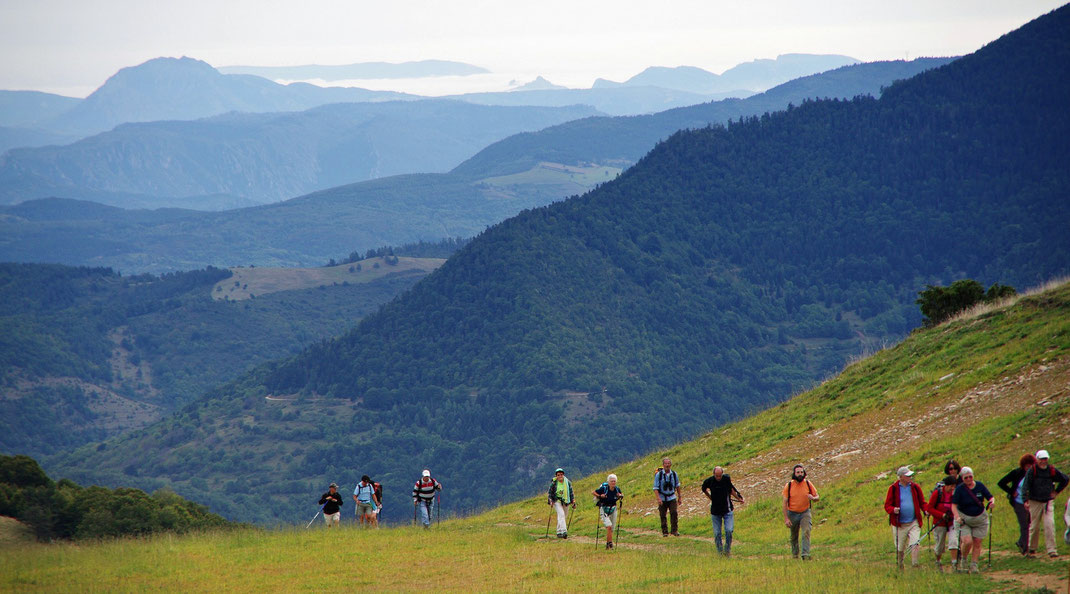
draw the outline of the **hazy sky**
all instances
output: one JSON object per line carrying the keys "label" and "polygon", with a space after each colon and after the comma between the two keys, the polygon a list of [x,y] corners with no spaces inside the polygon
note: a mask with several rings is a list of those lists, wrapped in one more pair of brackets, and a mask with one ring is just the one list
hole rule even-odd
{"label": "hazy sky", "polygon": [[409,0],[404,2],[232,0],[0,0],[0,89],[34,89],[85,96],[117,70],[159,56],[191,56],[218,66],[241,64],[261,65],[338,64],[368,61],[455,60],[479,65],[502,75],[527,80],[540,73],[558,84],[587,88],[597,76],[621,81],[652,65],[694,65],[718,73],[738,63],[785,53],[836,53],[869,60],[965,54],[1063,3],[1052,1],[1012,0],[838,1],[802,0],[751,1],[667,0],[663,2],[622,0],[454,1]]}

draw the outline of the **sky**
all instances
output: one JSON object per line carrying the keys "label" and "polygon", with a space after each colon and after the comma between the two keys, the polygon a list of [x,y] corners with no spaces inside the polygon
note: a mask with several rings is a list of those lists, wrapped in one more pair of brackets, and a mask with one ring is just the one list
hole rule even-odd
{"label": "sky", "polygon": [[[866,61],[966,54],[1062,4],[1043,0],[758,1],[672,0],[467,1],[409,0],[405,2],[305,0],[301,2],[269,0],[0,0],[0,89],[30,89],[84,97],[121,68],[161,56],[190,56],[217,66],[252,65],[344,64],[373,61],[398,62],[427,59],[457,60],[488,68],[495,76],[441,80],[440,92],[492,91],[485,86],[529,81],[540,74],[557,84],[586,89],[598,77],[622,81],[650,66],[695,66],[719,73],[739,63],[789,53],[842,54]],[[379,81],[370,87],[405,83]]]}

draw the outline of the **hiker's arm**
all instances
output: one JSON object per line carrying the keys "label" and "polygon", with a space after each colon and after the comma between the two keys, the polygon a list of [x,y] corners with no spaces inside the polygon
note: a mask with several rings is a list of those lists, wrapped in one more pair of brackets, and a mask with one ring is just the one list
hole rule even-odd
{"label": "hiker's arm", "polygon": [[791,522],[788,513],[789,512],[788,508],[789,496],[784,496],[783,501],[783,515],[785,522],[788,527],[791,527]]}
{"label": "hiker's arm", "polygon": [[959,513],[958,506],[957,504],[953,502],[952,505],[952,510],[953,518],[954,518],[956,522],[960,522],[961,524],[961,517]]}
{"label": "hiker's arm", "polygon": [[1060,471],[1056,470],[1056,476],[1055,481],[1056,485],[1053,493],[1057,496],[1065,489],[1068,483],[1070,483],[1070,477]]}
{"label": "hiker's arm", "polygon": [[820,497],[816,489],[813,484],[807,481],[809,486],[808,497],[810,501],[819,501]]}
{"label": "hiker's arm", "polygon": [[1014,476],[1017,471],[1012,470],[999,480],[997,484],[998,487],[1009,495],[1013,492],[1015,485]]}

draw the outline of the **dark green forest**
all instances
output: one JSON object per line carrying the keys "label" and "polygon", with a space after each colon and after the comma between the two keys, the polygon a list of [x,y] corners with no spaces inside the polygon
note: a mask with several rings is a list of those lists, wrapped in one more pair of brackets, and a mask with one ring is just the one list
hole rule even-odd
{"label": "dark green forest", "polygon": [[170,491],[162,490],[149,495],[140,490],[128,488],[108,489],[97,486],[84,487],[66,479],[55,482],[43,471],[35,460],[26,456],[0,456],[0,515],[15,518],[28,525],[39,540],[70,539],[81,540],[125,536],[140,536],[158,532],[184,533],[193,530],[236,526],[220,516],[210,513],[206,507],[186,500]]}
{"label": "dark green forest", "polygon": [[[314,485],[336,480],[350,486],[362,472],[401,492],[428,465],[446,487],[443,498],[453,510],[468,510],[534,493],[556,465],[579,475],[683,439],[778,401],[836,371],[864,339],[894,339],[921,323],[914,299],[923,287],[965,277],[1026,287],[1067,271],[1070,261],[1070,141],[1070,76],[1070,8],[1063,8],[950,64],[889,87],[879,99],[807,101],[786,111],[674,134],[618,178],[583,196],[529,211],[488,229],[420,283],[338,339],[321,342],[289,360],[267,364],[154,426],[53,461],[70,475],[173,488],[235,518],[291,522],[309,509]],[[238,492],[252,479],[259,485],[255,495]],[[471,481],[473,468],[494,481]]]}
{"label": "dark green forest", "polygon": [[[304,346],[349,330],[360,319],[415,283],[423,273],[392,275],[371,283],[279,292],[232,304],[210,299],[211,285],[232,275],[229,270],[212,268],[182,273],[124,276],[110,269],[31,264],[0,264],[0,387],[13,397],[0,398],[0,452],[43,456],[104,439],[138,424],[121,413],[116,424],[109,413],[116,399],[103,398],[95,388],[102,387],[126,400],[151,406],[156,418],[202,396],[209,388],[233,378],[263,362],[296,353]],[[121,375],[113,365],[116,351],[139,370],[132,376]],[[152,376],[142,378],[142,368]]]}

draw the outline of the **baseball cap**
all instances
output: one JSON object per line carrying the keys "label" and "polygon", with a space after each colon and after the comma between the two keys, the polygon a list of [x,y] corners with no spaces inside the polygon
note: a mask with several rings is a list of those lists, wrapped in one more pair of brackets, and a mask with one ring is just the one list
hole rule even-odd
{"label": "baseball cap", "polygon": [[329,487],[337,488],[339,486],[335,483],[334,482],[330,483]]}
{"label": "baseball cap", "polygon": [[558,468],[555,470],[555,474],[558,473],[564,473],[564,472],[563,468]]}
{"label": "baseball cap", "polygon": [[430,472],[428,469],[424,469],[422,472],[422,476],[425,477],[430,477]]}
{"label": "baseball cap", "polygon": [[897,472],[897,476],[905,476],[909,477],[914,475],[914,471],[910,470],[907,466],[901,466]]}
{"label": "baseball cap", "polygon": [[1045,450],[1040,450],[1036,453],[1035,457],[1038,459],[1048,459],[1050,458],[1049,453]]}

